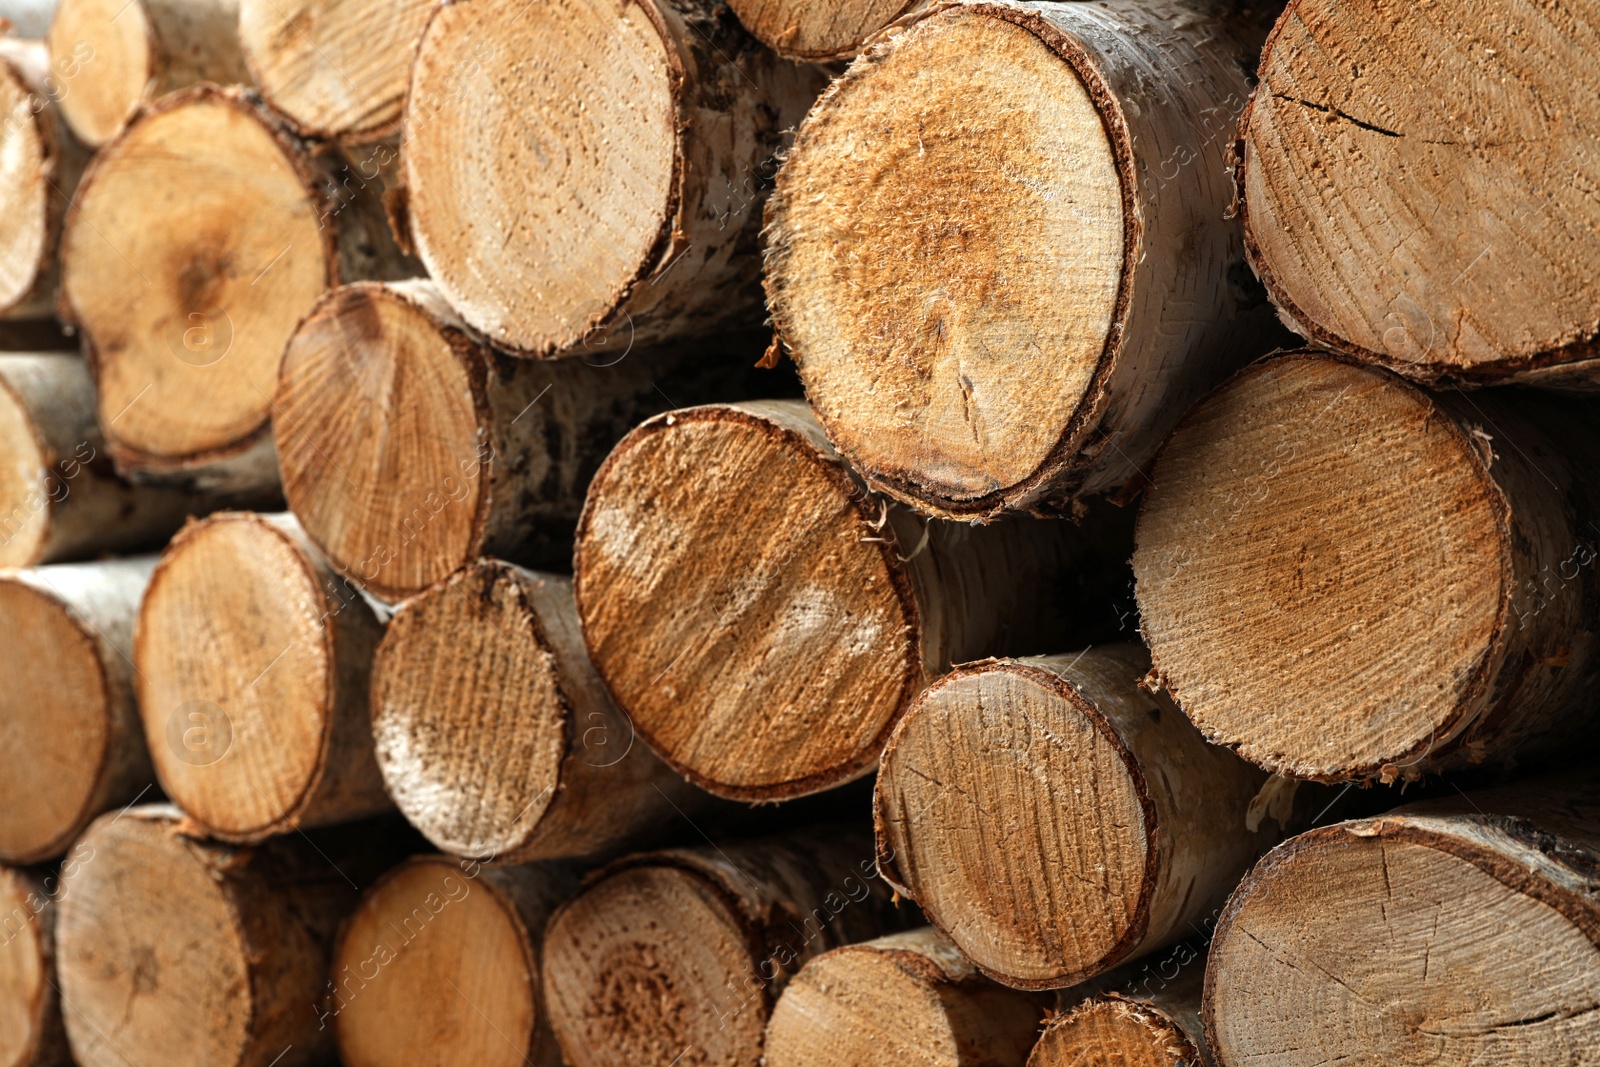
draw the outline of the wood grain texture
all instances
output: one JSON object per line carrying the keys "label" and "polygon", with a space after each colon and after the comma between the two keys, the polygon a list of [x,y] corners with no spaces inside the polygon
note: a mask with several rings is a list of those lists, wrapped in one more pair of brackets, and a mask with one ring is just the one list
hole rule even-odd
{"label": "wood grain texture", "polygon": [[586,644],[602,677],[645,741],[692,782],[734,799],[778,799],[829,788],[871,771],[891,727],[918,692],[952,664],[991,653],[1035,651],[1116,626],[1110,604],[1123,577],[1117,562],[1125,551],[1126,516],[1108,508],[1092,513],[1081,527],[1059,521],[1026,520],[979,527],[925,521],[865,489],[828,444],[810,410],[799,401],[765,401],[678,410],[647,421],[620,443],[595,478],[579,526],[574,577]]}
{"label": "wood grain texture", "polygon": [[1138,992],[1109,990],[1092,992],[1073,1003],[1071,998],[1076,991],[1063,992],[1063,1001],[1073,1006],[1053,1017],[1034,1048],[1025,1067],[1212,1067],[1205,1043],[1201,1019],[1204,967],[1197,964],[1181,972],[1173,982],[1164,981],[1159,989]]}
{"label": "wood grain texture", "polygon": [[34,873],[9,867],[0,869],[0,997],[0,1065],[7,1067],[71,1067],[72,1061],[63,1026],[55,962],[54,933],[56,906],[45,880]]}
{"label": "wood grain texture", "polygon": [[1592,773],[1407,808],[1376,818],[1342,823],[1295,837],[1264,858],[1233,896],[1218,925],[1207,971],[1205,1016],[1208,1040],[1219,1065],[1293,1067],[1337,1061],[1381,1063],[1482,1063],[1576,1067],[1600,1062],[1600,908],[1593,875],[1600,860],[1600,789]]}
{"label": "wood grain texture", "polygon": [[823,61],[849,58],[856,54],[868,39],[898,18],[919,6],[920,0],[758,0],[729,0],[729,4],[745,27],[756,37],[783,57],[798,61]]}
{"label": "wood grain texture", "polygon": [[1114,490],[1134,480],[1185,407],[1248,357],[1270,348],[1270,311],[1247,276],[1240,226],[1226,218],[1231,192],[1223,157],[1235,118],[1245,103],[1254,50],[1216,4],[1117,0],[1104,4],[936,3],[878,39],[818,101],[796,138],[767,209],[767,294],[774,321],[832,441],[872,485],[932,515],[983,519],[1011,509],[1058,511],[1077,496]]}
{"label": "wood grain texture", "polygon": [[1260,81],[1243,124],[1241,182],[1250,259],[1290,326],[1314,342],[1428,380],[1522,380],[1548,387],[1600,390],[1600,251],[1600,211],[1590,193],[1600,174],[1592,100],[1600,83],[1600,8],[1591,2],[1530,4],[1501,0],[1475,6],[1464,18],[1435,6],[1382,0],[1292,0],[1261,60]]}
{"label": "wood grain texture", "polygon": [[1430,394],[1383,370],[1297,353],[1250,368],[1193,411],[1163,450],[1141,513],[1134,561],[1142,624],[1160,682],[1209,738],[1276,772],[1326,781],[1410,778],[1466,764],[1531,759],[1583,743],[1595,715],[1591,693],[1600,676],[1595,520],[1600,513],[1600,443],[1589,406],[1514,394]]}

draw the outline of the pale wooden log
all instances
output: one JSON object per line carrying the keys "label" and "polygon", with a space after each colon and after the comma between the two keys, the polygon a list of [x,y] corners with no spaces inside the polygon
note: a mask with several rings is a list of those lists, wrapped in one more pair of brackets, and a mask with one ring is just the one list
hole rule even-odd
{"label": "pale wooden log", "polygon": [[1381,369],[1302,352],[1251,367],[1194,410],[1164,447],[1141,512],[1134,564],[1142,622],[1159,682],[1209,738],[1277,773],[1326,781],[1411,778],[1472,763],[1538,759],[1593,743],[1600,678],[1600,541],[1600,435],[1592,406],[1518,394],[1430,394]]}
{"label": "pale wooden log", "polygon": [[419,280],[389,284],[365,283],[339,288],[320,300],[289,339],[274,400],[274,430],[288,503],[335,567],[386,601],[412,596],[486,554],[529,566],[565,570],[570,564],[573,532],[589,482],[612,445],[644,418],[676,404],[741,395],[766,338],[743,334],[678,346],[549,362],[512,360],[483,343],[451,310],[431,283]]}
{"label": "pale wooden log", "polygon": [[411,235],[428,272],[463,319],[499,346],[527,355],[554,356],[578,347],[618,348],[761,324],[758,243],[762,205],[781,149],[825,82],[819,70],[782,62],[745,32],[722,0],[566,0],[529,6],[521,0],[465,0],[436,7],[414,61],[404,128],[403,157]]}
{"label": "pale wooden log", "polygon": [[233,493],[240,505],[267,506],[277,493],[277,467],[268,424],[282,351],[297,322],[324,292],[348,278],[402,276],[412,266],[395,250],[379,198],[381,184],[357,176],[336,152],[299,141],[250,94],[203,85],[162,98],[149,106],[97,155],[81,185],[63,240],[63,293],[81,331],[98,386],[101,423],[119,467],[148,480],[168,480]]}
{"label": "pale wooden log", "polygon": [[134,800],[155,782],[135,700],[131,654],[136,614],[156,563],[154,556],[118,561],[59,565],[0,573],[0,679],[0,723],[11,765],[0,787],[0,860],[10,863],[35,863],[60,857],[95,816]]}
{"label": "pale wooden log", "polygon": [[869,38],[898,18],[921,6],[923,0],[729,0],[730,5],[748,30],[765,44],[787,59],[798,61],[826,61],[853,57]]}
{"label": "pale wooden log", "polygon": [[383,629],[365,600],[321,562],[292,516],[223,512],[184,527],[163,554],[140,610],[135,646],[140,709],[155,768],[167,795],[212,835],[231,842],[251,843],[288,831],[358,818],[390,808],[376,763],[368,711],[370,663]]}
{"label": "pale wooden log", "polygon": [[936,3],[879,38],[820,99],[797,136],[767,209],[767,294],[778,335],[795,361],[830,439],[872,485],[932,515],[971,520],[1015,509],[1055,512],[1080,496],[1138,485],[1143,467],[1186,407],[1248,358],[1273,344],[1270,309],[1245,269],[1241,226],[1227,217],[1232,192],[1224,161],[1256,51],[1250,31],[1209,0],[1114,0],[1095,4]]}
{"label": "pale wooden log", "polygon": [[445,852],[509,863],[603,853],[633,844],[704,807],[704,794],[688,784],[639,742],[629,721],[611,701],[584,648],[569,578],[530,572],[499,561],[482,560],[401,606],[390,622],[373,666],[372,719],[378,762],[390,794],[413,825]]}
{"label": "pale wooden log", "polygon": [[865,490],[827,441],[808,407],[800,401],[765,401],[684,409],[655,417],[623,439],[594,479],[580,524],[574,566],[578,605],[590,654],[613,696],[646,742],[691,781],[721,796],[749,800],[780,799],[822,790],[871,772],[891,728],[918,693],[952,664],[988,654],[1037,651],[1116,630],[1110,603],[1125,583],[1127,515],[1099,508],[1083,525],[1029,519],[982,527],[920,521],[907,510]]}
{"label": "pale wooden log", "polygon": [[71,1067],[72,1061],[62,1022],[55,959],[54,930],[56,907],[44,880],[29,872],[12,868],[0,868],[0,1063],[8,1067]]}
{"label": "pale wooden log", "polygon": [[1264,858],[1233,895],[1218,925],[1208,965],[1204,1017],[1208,1043],[1219,1066],[1307,1067],[1334,1062],[1404,1064],[1589,1065],[1600,1061],[1600,896],[1594,876],[1600,860],[1600,780],[1592,773],[1410,806],[1376,818],[1341,823],[1294,837]]}
{"label": "pale wooden log", "polygon": [[1196,963],[1156,989],[1112,990],[1091,993],[1050,1020],[1027,1062],[1027,1067],[1083,1067],[1103,1064],[1118,1067],[1213,1067],[1204,1040],[1201,1018],[1204,967]]}
{"label": "pale wooden log", "polygon": [[875,1067],[887,1063],[917,1067],[1023,1067],[1041,1026],[1044,1006],[1036,999],[988,981],[939,933],[926,927],[832,950],[810,961],[786,987],[774,1008],[766,1032],[763,1067]]}
{"label": "pale wooden log", "polygon": [[820,952],[882,934],[893,913],[887,891],[875,874],[867,837],[834,829],[740,844],[642,854],[615,863],[556,913],[547,928],[541,965],[549,1015],[567,1062],[574,1067],[636,1067],[640,1064],[669,1064],[680,1055],[688,1062],[736,1067],[758,1067],[772,1005],[795,972]]}
{"label": "pale wooden log", "polygon": [[134,116],[140,104],[205,81],[221,84],[247,83],[250,78],[238,42],[238,0],[60,0],[47,37],[52,60],[64,74],[63,64],[72,64],[74,72],[60,96],[60,110],[80,140],[94,149],[106,145]]}
{"label": "pale wooden log", "polygon": [[1318,345],[1384,365],[1424,381],[1513,381],[1590,392],[1600,390],[1600,247],[1600,207],[1590,193],[1600,176],[1592,100],[1600,87],[1600,10],[1590,3],[1533,6],[1502,0],[1474,5],[1459,18],[1434,19],[1426,7],[1383,0],[1291,0],[1263,56],[1259,84],[1242,125],[1240,178],[1249,257],[1288,325]]}
{"label": "pale wooden log", "polygon": [[1219,905],[1254,860],[1278,839],[1290,796],[1264,811],[1274,792],[1256,802],[1267,775],[1224,750],[1210,746],[1176,708],[1139,688],[1149,657],[1136,645],[1112,645],[1067,655],[987,662],[955,670],[924,693],[902,721],[885,749],[874,800],[880,867],[887,881],[920,904],[931,921],[989,976],[1020,989],[1068,987],[1193,933],[1191,924]]}

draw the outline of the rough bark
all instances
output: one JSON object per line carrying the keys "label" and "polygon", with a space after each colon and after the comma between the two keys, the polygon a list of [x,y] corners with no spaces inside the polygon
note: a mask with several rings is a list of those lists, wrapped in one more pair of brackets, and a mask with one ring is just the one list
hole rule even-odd
{"label": "rough bark", "polygon": [[60,857],[93,818],[150,790],[154,778],[134,698],[132,648],[135,617],[156,562],[153,556],[120,561],[57,565],[0,574],[0,615],[6,636],[0,644],[0,676],[7,680],[0,702],[8,750],[15,758],[0,790],[0,860],[10,863],[36,863]]}
{"label": "rough bark", "polygon": [[599,854],[644,842],[651,834],[702,809],[704,794],[687,784],[637,740],[628,718],[611,702],[584,649],[569,578],[530,572],[499,561],[483,560],[404,604],[390,622],[373,667],[372,721],[378,759],[389,792],[414,826],[445,852],[512,863]]}
{"label": "rough bark", "polygon": [[785,58],[797,61],[824,61],[849,58],[855,55],[867,40],[898,18],[921,6],[921,0],[739,0],[729,0],[729,4],[745,27],[757,38]]}
{"label": "rough bark", "polygon": [[566,569],[571,563],[572,535],[588,484],[610,448],[643,418],[676,404],[748,395],[765,336],[742,334],[670,347],[549,362],[510,359],[485,344],[451,312],[431,282],[409,282],[341,287],[320,301],[295,332],[285,353],[274,404],[275,432],[287,501],[336,568],[387,601],[412,596],[486,554],[540,569]]}
{"label": "rough bark", "polygon": [[1110,1064],[1119,1067],[1213,1067],[1205,1044],[1201,1019],[1204,967],[1196,964],[1156,990],[1093,992],[1050,1021],[1028,1060],[1027,1067],[1081,1067],[1088,1064]]}
{"label": "rough bark", "polygon": [[1076,497],[1140,485],[1143,468],[1185,407],[1276,338],[1268,306],[1245,269],[1241,226],[1227,217],[1231,193],[1224,157],[1256,50],[1247,25],[1237,28],[1221,3],[1113,0],[1096,4],[937,3],[876,40],[819,101],[797,136],[767,210],[767,291],[774,322],[831,439],[873,487],[941,518],[982,519],[1010,510],[1056,511]]}
{"label": "rough bark", "polygon": [[359,818],[391,807],[376,763],[368,710],[369,667],[383,628],[364,599],[321,562],[292,516],[225,512],[186,526],[163,554],[140,610],[135,650],[139,704],[156,771],[167,794],[214,837],[250,844],[287,831]]}
{"label": "rough bark", "polygon": [[925,521],[865,489],[828,444],[809,408],[796,400],[681,409],[649,420],[618,445],[593,482],[580,524],[574,566],[579,609],[590,654],[614,698],[656,753],[702,788],[737,800],[781,799],[829,788],[870,772],[892,726],[918,692],[952,664],[990,654],[1033,652],[1115,632],[1114,599],[1125,579],[1127,516],[1105,507],[1081,525],[1032,519],[979,527]]}
{"label": "rough bark", "polygon": [[101,421],[118,467],[142,478],[198,485],[232,493],[239,505],[266,506],[277,496],[277,467],[268,424],[282,351],[297,322],[324,292],[346,279],[401,276],[413,268],[392,245],[376,175],[361,174],[332,149],[299,141],[252,94],[202,85],[154,102],[97,155],[82,183],[63,236],[63,295],[81,331],[98,386]]}
{"label": "rough bark", "polygon": [[572,0],[528,6],[519,0],[457,0],[435,8],[414,63],[404,133],[403,155],[412,237],[429,273],[462,317],[496,344],[525,355],[552,356],[587,345],[611,349],[760,324],[762,313],[758,275],[760,209],[787,136],[824,85],[820,71],[783,62],[749,36],[721,0]]}
{"label": "rough bark", "polygon": [[1600,12],[1591,4],[1525,5],[1502,0],[1476,5],[1461,18],[1436,18],[1430,7],[1386,0],[1292,0],[1261,59],[1260,81],[1242,125],[1240,175],[1248,253],[1287,325],[1314,342],[1425,381],[1513,381],[1590,392],[1600,389],[1600,255],[1595,240],[1600,210],[1590,192],[1600,176],[1588,106],[1600,84]]}
{"label": "rough bark", "polygon": [[1264,858],[1234,894],[1221,918],[1208,965],[1204,1018],[1208,1042],[1220,1067],[1254,1064],[1295,1067],[1332,1062],[1393,1063],[1491,1063],[1513,1067],[1594,1064],[1600,1054],[1600,899],[1594,876],[1600,862],[1600,786],[1592,773],[1407,807],[1376,818],[1346,822],[1294,837]]}
{"label": "rough bark", "polygon": [[54,930],[56,906],[45,880],[29,872],[11,868],[0,868],[0,988],[5,993],[0,1003],[0,1063],[8,1067],[71,1067],[72,1061],[62,1021],[55,962]]}
{"label": "rough bark", "polygon": [[1251,367],[1193,411],[1164,448],[1141,513],[1134,561],[1142,623],[1160,683],[1210,739],[1277,773],[1326,781],[1409,778],[1474,763],[1541,759],[1593,744],[1600,665],[1600,555],[1595,523],[1600,520],[1600,438],[1592,405],[1516,393],[1428,393],[1383,370],[1302,352]]}
{"label": "rough bark", "polygon": [[942,935],[926,927],[833,950],[809,962],[783,991],[768,1023],[763,1063],[767,1067],[875,1067],[886,1062],[917,1067],[1024,1067],[1041,1025],[1043,1006],[1036,998],[997,985],[982,976]]}
{"label": "rough bark", "polygon": [[675,1062],[691,1067],[757,1067],[773,1003],[796,971],[820,952],[882,934],[893,913],[887,891],[874,874],[870,843],[864,835],[835,830],[805,833],[744,844],[649,853],[625,859],[604,870],[551,919],[544,942],[542,973],[551,1021],[568,1063],[575,1067],[620,1067]]}
{"label": "rough bark", "polygon": [[1258,856],[1279,839],[1290,798],[1261,791],[1266,775],[1224,750],[1209,746],[1177,709],[1139,688],[1149,657],[1136,645],[1112,645],[1068,655],[985,662],[956,670],[926,691],[901,722],[885,750],[874,799],[880,867],[887,881],[922,906],[931,921],[991,978],[1024,989],[1064,988],[1106,972],[1119,964],[1188,936],[1194,922],[1216,907]]}

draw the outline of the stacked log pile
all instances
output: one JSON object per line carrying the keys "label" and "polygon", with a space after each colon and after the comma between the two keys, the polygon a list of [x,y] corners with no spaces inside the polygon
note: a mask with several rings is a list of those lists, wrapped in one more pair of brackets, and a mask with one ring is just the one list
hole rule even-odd
{"label": "stacked log pile", "polygon": [[1600,1067],[1600,376],[1600,3],[1185,0],[0,0],[0,816],[0,1067],[486,1067],[1250,1067],[1372,1062]]}

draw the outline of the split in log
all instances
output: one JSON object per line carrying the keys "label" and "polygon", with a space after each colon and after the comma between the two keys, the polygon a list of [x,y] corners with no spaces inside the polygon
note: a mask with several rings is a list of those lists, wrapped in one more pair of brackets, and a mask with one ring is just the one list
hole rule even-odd
{"label": "split in log", "polygon": [[55,904],[43,880],[21,870],[0,867],[0,1064],[4,1067],[71,1067],[72,1063],[61,1018],[54,944]]}
{"label": "split in log", "polygon": [[1593,736],[1600,679],[1600,550],[1593,524],[1600,520],[1600,441],[1593,408],[1548,395],[1428,393],[1381,369],[1302,352],[1246,370],[1189,414],[1161,454],[1141,513],[1134,561],[1142,623],[1160,682],[1208,738],[1277,773],[1325,781],[1411,778],[1472,763],[1524,761],[1555,753]]}
{"label": "split in log", "polygon": [[1261,60],[1260,78],[1241,130],[1244,221],[1249,256],[1287,324],[1322,348],[1338,350],[1424,380],[1507,381],[1592,392],[1600,387],[1600,247],[1595,241],[1600,209],[1592,193],[1600,178],[1593,99],[1600,90],[1600,10],[1588,3],[1531,6],[1505,0],[1475,4],[1459,18],[1435,19],[1427,7],[1380,0],[1291,0]]}
{"label": "split in log", "polygon": [[973,519],[1012,509],[1055,511],[1076,497],[1139,484],[1142,469],[1187,406],[1276,338],[1269,307],[1245,268],[1241,226],[1225,218],[1232,194],[1224,157],[1246,97],[1255,48],[1209,0],[1113,0],[1095,4],[937,4],[875,41],[817,103],[796,138],[767,209],[767,294],[778,334],[795,361],[828,436],[872,486],[940,517]]}
{"label": "split in log", "polygon": [[866,40],[898,18],[920,6],[920,0],[729,0],[729,4],[749,31],[784,58],[799,61],[824,61],[848,58],[856,54]]}
{"label": "split in log", "polygon": [[1027,995],[997,985],[980,975],[953,945],[931,928],[923,928],[833,950],[809,962],[788,985],[773,1010],[767,1031],[763,1062],[766,1067],[875,1067],[887,1063],[915,1067],[1024,1067],[1041,1025],[1043,1005]]}
{"label": "split in log", "polygon": [[63,237],[63,291],[84,338],[99,390],[101,422],[118,466],[149,480],[186,481],[236,495],[236,504],[266,506],[277,493],[277,469],[268,424],[281,356],[296,323],[325,291],[345,278],[402,274],[408,267],[395,249],[376,191],[332,151],[298,142],[253,96],[202,85],[153,103],[97,156],[84,178]]}
{"label": "split in log", "polygon": [[1093,993],[1050,1021],[1027,1063],[1027,1067],[1082,1067],[1101,1064],[1117,1067],[1212,1067],[1204,1041],[1201,1017],[1204,968],[1196,963],[1156,990],[1138,993],[1109,991]]}
{"label": "split in log", "polygon": [[1256,858],[1275,842],[1288,810],[1264,811],[1255,801],[1267,776],[1228,752],[1208,745],[1181,713],[1138,687],[1149,658],[1137,645],[1111,645],[1070,655],[988,662],[958,669],[931,687],[901,722],[885,750],[874,799],[880,869],[891,886],[911,897],[985,974],[1020,989],[1062,988],[1105,973],[1120,963],[1192,934],[1192,924],[1219,905]]}
{"label": "split in log", "polygon": [[591,657],[610,691],[648,745],[693,782],[720,796],[773,801],[825,789],[871,772],[893,724],[921,690],[952,664],[991,654],[1035,652],[1115,631],[1114,599],[1125,580],[1127,517],[1109,506],[1090,513],[1084,524],[1026,519],[982,527],[925,521],[865,490],[829,445],[807,406],[795,400],[681,409],[647,421],[619,444],[594,480],[580,521],[574,567],[578,607]]}
{"label": "split in log", "polygon": [[631,724],[609,698],[584,649],[569,578],[533,573],[499,561],[482,560],[403,605],[390,622],[372,668],[372,726],[380,769],[399,809],[434,845],[449,853],[510,863],[612,852],[701,809],[704,794],[688,785],[635,738]]}
{"label": "split in log", "polygon": [[390,808],[375,760],[368,711],[368,683],[372,654],[383,632],[369,605],[320,561],[291,516],[224,512],[185,527],[163,553],[140,611],[135,648],[140,709],[155,768],[166,793],[214,837],[249,844],[291,830],[354,819]]}
{"label": "split in log", "polygon": [[875,874],[866,836],[833,830],[735,845],[643,854],[615,863],[551,918],[543,948],[542,983],[553,1028],[571,1067],[631,1067],[678,1062],[689,1067],[758,1067],[772,1005],[791,976],[811,958],[831,948],[880,935],[892,911],[887,891]]}
{"label": "split in log", "polygon": [[1379,817],[1321,828],[1292,839],[1267,855],[1236,891],[1219,921],[1208,964],[1204,1017],[1208,1043],[1220,1067],[1303,1067],[1331,1063],[1551,1065],[1594,1063],[1600,1046],[1600,895],[1593,873],[1600,868],[1600,781],[1592,773],[1407,807]]}
{"label": "split in log", "polygon": [[745,33],[722,0],[570,0],[530,5],[523,0],[464,0],[435,7],[413,65],[404,126],[403,160],[412,238],[427,270],[462,318],[503,349],[545,357],[578,348],[642,344],[760,324],[762,317],[757,246],[763,203],[780,151],[825,82],[819,70],[783,62]]}
{"label": "split in log", "polygon": [[136,613],[156,562],[154,556],[129,560],[61,565],[5,572],[0,578],[0,679],[0,718],[11,763],[0,789],[0,860],[20,864],[35,863],[60,857],[95,816],[133,800],[154,780],[135,701],[131,654]]}

